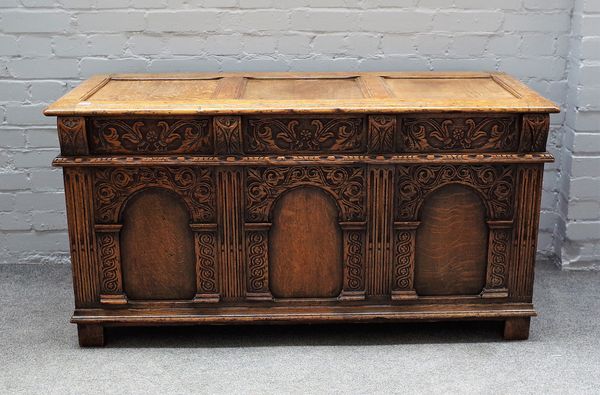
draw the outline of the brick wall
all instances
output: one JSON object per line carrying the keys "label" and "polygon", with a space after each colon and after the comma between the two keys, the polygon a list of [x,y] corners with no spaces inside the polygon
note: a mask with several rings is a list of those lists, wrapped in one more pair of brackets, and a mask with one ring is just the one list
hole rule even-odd
{"label": "brick wall", "polygon": [[[58,152],[53,119],[45,119],[40,113],[46,105],[92,74],[109,72],[327,70],[499,70],[511,73],[542,94],[566,108],[568,86],[568,67],[574,60],[572,47],[578,39],[571,40],[573,3],[580,0],[162,0],[0,0],[0,263],[67,261],[68,251],[60,170],[49,168],[50,161]],[[539,250],[548,255],[560,252],[565,231],[576,224],[568,223],[568,186],[574,189],[587,178],[565,182],[565,162],[571,167],[569,154],[575,148],[563,146],[563,131],[579,129],[563,127],[565,112],[552,116],[551,149],[558,161],[546,168]],[[587,131],[572,143],[584,150],[598,142]],[[580,47],[582,52],[598,53],[597,43],[591,40]],[[594,166],[593,153],[581,153],[585,158],[586,166]],[[597,210],[598,199],[590,198],[584,202]],[[579,160],[576,155],[573,160],[573,175]],[[587,213],[585,206],[574,209]]]}
{"label": "brick wall", "polygon": [[557,244],[561,245],[562,263],[566,268],[593,268],[600,269],[600,0],[576,0],[572,16],[572,36],[570,46],[568,80],[569,86],[566,105],[566,119],[564,123],[564,143],[562,154],[565,159],[560,179],[561,191],[559,198],[560,228]]}

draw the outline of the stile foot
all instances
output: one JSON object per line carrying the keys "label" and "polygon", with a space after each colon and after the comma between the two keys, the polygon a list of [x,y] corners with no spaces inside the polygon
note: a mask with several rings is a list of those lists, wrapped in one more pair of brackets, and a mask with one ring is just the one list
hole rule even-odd
{"label": "stile foot", "polygon": [[530,320],[532,320],[528,317],[526,318],[515,318],[507,319],[504,324],[504,336],[503,336],[505,340],[526,340],[529,338]]}
{"label": "stile foot", "polygon": [[84,324],[77,324],[78,332],[79,345],[82,347],[100,347],[104,346],[104,328],[102,325],[90,324],[92,325]]}

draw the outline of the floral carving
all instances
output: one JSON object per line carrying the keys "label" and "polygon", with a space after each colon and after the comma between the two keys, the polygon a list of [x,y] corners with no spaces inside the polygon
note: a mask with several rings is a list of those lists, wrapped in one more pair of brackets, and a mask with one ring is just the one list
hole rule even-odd
{"label": "floral carving", "polygon": [[220,117],[214,117],[213,122],[213,127],[215,135],[215,154],[242,154],[241,145],[242,147],[241,138],[241,118],[234,116],[222,116]]}
{"label": "floral carving", "polygon": [[249,120],[245,138],[245,151],[251,153],[287,153],[291,151],[304,153],[329,151],[342,152],[359,152],[364,145],[363,118],[260,118]]}
{"label": "floral carving", "polygon": [[377,152],[385,153],[393,151],[393,141],[396,128],[396,117],[389,115],[377,115],[369,117],[368,138],[368,151],[374,153],[379,153]]}
{"label": "floral carving", "polygon": [[102,153],[134,153],[138,152],[151,153],[212,153],[213,149],[211,137],[209,133],[208,119],[191,119],[129,120],[95,119],[92,124],[93,126],[91,134],[95,152]]}
{"label": "floral carving", "polygon": [[523,116],[523,124],[519,151],[524,152],[530,151],[537,152],[543,152],[546,148],[546,142],[549,130],[549,114],[532,114]]}
{"label": "floral carving", "polygon": [[401,220],[416,220],[420,206],[428,193],[440,187],[450,183],[459,183],[467,185],[473,188],[483,197],[483,201],[486,206],[489,219],[508,219],[512,218],[515,177],[514,167],[509,165],[414,165],[412,166],[397,166],[396,219]]}
{"label": "floral carving", "polygon": [[180,195],[187,205],[193,220],[197,222],[210,222],[215,220],[215,207],[214,184],[212,170],[204,168],[190,167],[142,167],[140,168],[111,168],[96,170],[94,180],[94,199],[96,210],[96,219],[98,223],[117,223],[122,208],[126,200],[136,192],[144,188],[155,187],[165,188]]}
{"label": "floral carving", "polygon": [[80,117],[59,117],[57,122],[59,142],[61,149],[61,153],[64,155],[85,155],[89,153],[85,125],[85,119]]}
{"label": "floral carving", "polygon": [[431,118],[405,118],[402,123],[402,135],[401,142],[405,151],[412,152],[431,150],[435,151],[448,150],[465,150],[480,149],[496,151],[504,151],[517,150],[517,131],[514,117],[470,118]]}
{"label": "floral carving", "polygon": [[334,196],[338,204],[341,220],[346,221],[364,220],[365,214],[365,173],[363,168],[357,167],[311,166],[295,166],[291,167],[266,167],[248,168],[246,180],[247,186],[247,196],[246,213],[248,221],[259,222],[268,221],[270,210],[275,200],[285,191],[301,185],[313,185],[324,189]]}

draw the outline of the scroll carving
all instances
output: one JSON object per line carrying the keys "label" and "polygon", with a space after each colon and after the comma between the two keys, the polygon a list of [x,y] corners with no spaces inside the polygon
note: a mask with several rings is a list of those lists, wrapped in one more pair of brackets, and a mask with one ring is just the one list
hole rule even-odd
{"label": "scroll carving", "polygon": [[286,154],[292,152],[308,153],[315,152],[360,152],[364,146],[364,124],[362,118],[343,118],[257,118],[248,120],[248,127],[245,133],[244,150],[249,153],[259,153]]}
{"label": "scroll carving", "polygon": [[337,201],[340,212],[341,221],[365,220],[365,171],[362,167],[305,166],[293,166],[291,167],[264,167],[248,168],[246,180],[247,192],[246,215],[249,222],[264,222],[268,221],[272,205],[277,198],[282,192],[301,185],[312,185],[320,187],[333,195]]}
{"label": "scroll carving", "polygon": [[247,269],[247,298],[257,300],[268,300],[272,299],[269,288],[268,271],[268,229],[256,230],[248,230],[246,232]]}
{"label": "scroll carving", "polygon": [[415,248],[416,240],[416,230],[420,222],[396,222],[394,225],[394,251],[392,281],[392,300],[406,300],[418,298],[414,287]]}
{"label": "scroll carving", "polygon": [[59,141],[62,155],[86,155],[89,153],[89,149],[87,139],[85,123],[85,118],[81,117],[59,117],[57,123]]}
{"label": "scroll carving", "polygon": [[96,210],[96,219],[98,223],[117,223],[120,212],[125,201],[137,191],[149,187],[161,187],[166,188],[180,195],[187,205],[190,211],[193,220],[197,222],[215,222],[215,197],[212,170],[204,168],[192,167],[139,167],[137,168],[110,168],[96,170],[94,181],[94,199]]}
{"label": "scroll carving", "polygon": [[490,267],[488,271],[488,276],[486,288],[506,288],[506,277],[511,235],[511,229],[492,229],[490,233],[490,238],[489,255]]}
{"label": "scroll carving", "polygon": [[222,154],[242,154],[241,118],[237,116],[219,116],[213,118],[213,123],[215,146],[215,152],[217,155]]}
{"label": "scroll carving", "polygon": [[373,153],[388,153],[393,151],[393,143],[396,130],[396,117],[389,115],[377,115],[369,117],[368,138],[368,152]]}
{"label": "scroll carving", "polygon": [[523,120],[520,144],[519,147],[519,151],[524,152],[542,152],[546,150],[546,143],[549,130],[549,114],[531,114],[529,115],[524,115]]}
{"label": "scroll carving", "polygon": [[200,153],[209,154],[213,153],[212,139],[210,133],[208,119],[161,119],[157,120],[149,119],[141,120],[137,119],[131,120],[94,119],[92,123],[91,137],[94,145],[93,150],[99,153]]}
{"label": "scroll carving", "polygon": [[102,266],[102,290],[108,293],[114,293],[120,290],[121,286],[119,279],[117,275],[119,261],[118,250],[114,234],[110,233],[102,233],[98,239],[100,259]]}
{"label": "scroll carving", "polygon": [[343,230],[344,246],[344,279],[342,292],[338,298],[340,300],[363,300],[365,297],[365,258],[364,254],[365,244],[365,222],[347,222],[340,224]]}
{"label": "scroll carving", "polygon": [[207,294],[217,294],[218,290],[216,275],[216,270],[217,266],[216,259],[216,240],[214,232],[196,232],[195,237],[197,252],[197,280],[198,288],[197,292],[202,295]]}
{"label": "scroll carving", "polygon": [[418,165],[414,166],[397,166],[396,219],[401,220],[416,220],[420,206],[428,193],[446,184],[455,182],[464,184],[473,188],[481,195],[486,206],[489,219],[508,219],[512,218],[515,180],[515,171],[513,166],[503,165]]}
{"label": "scroll carving", "polygon": [[446,118],[424,118],[405,118],[402,122],[401,145],[400,149],[410,152],[451,150],[455,151],[474,150],[501,151],[512,151],[517,149],[518,139],[514,117],[491,117],[487,118],[477,117],[464,118],[460,117]]}

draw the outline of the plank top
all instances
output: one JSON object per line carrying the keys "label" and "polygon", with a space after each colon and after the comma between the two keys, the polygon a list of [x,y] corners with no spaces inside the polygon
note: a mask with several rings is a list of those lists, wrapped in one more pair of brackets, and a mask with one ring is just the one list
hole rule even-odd
{"label": "plank top", "polygon": [[98,75],[89,79],[48,107],[44,114],[49,116],[88,115],[168,115],[278,113],[402,113],[451,111],[456,112],[559,112],[559,108],[515,79],[503,73],[444,72],[394,73],[240,73],[130,74]]}

